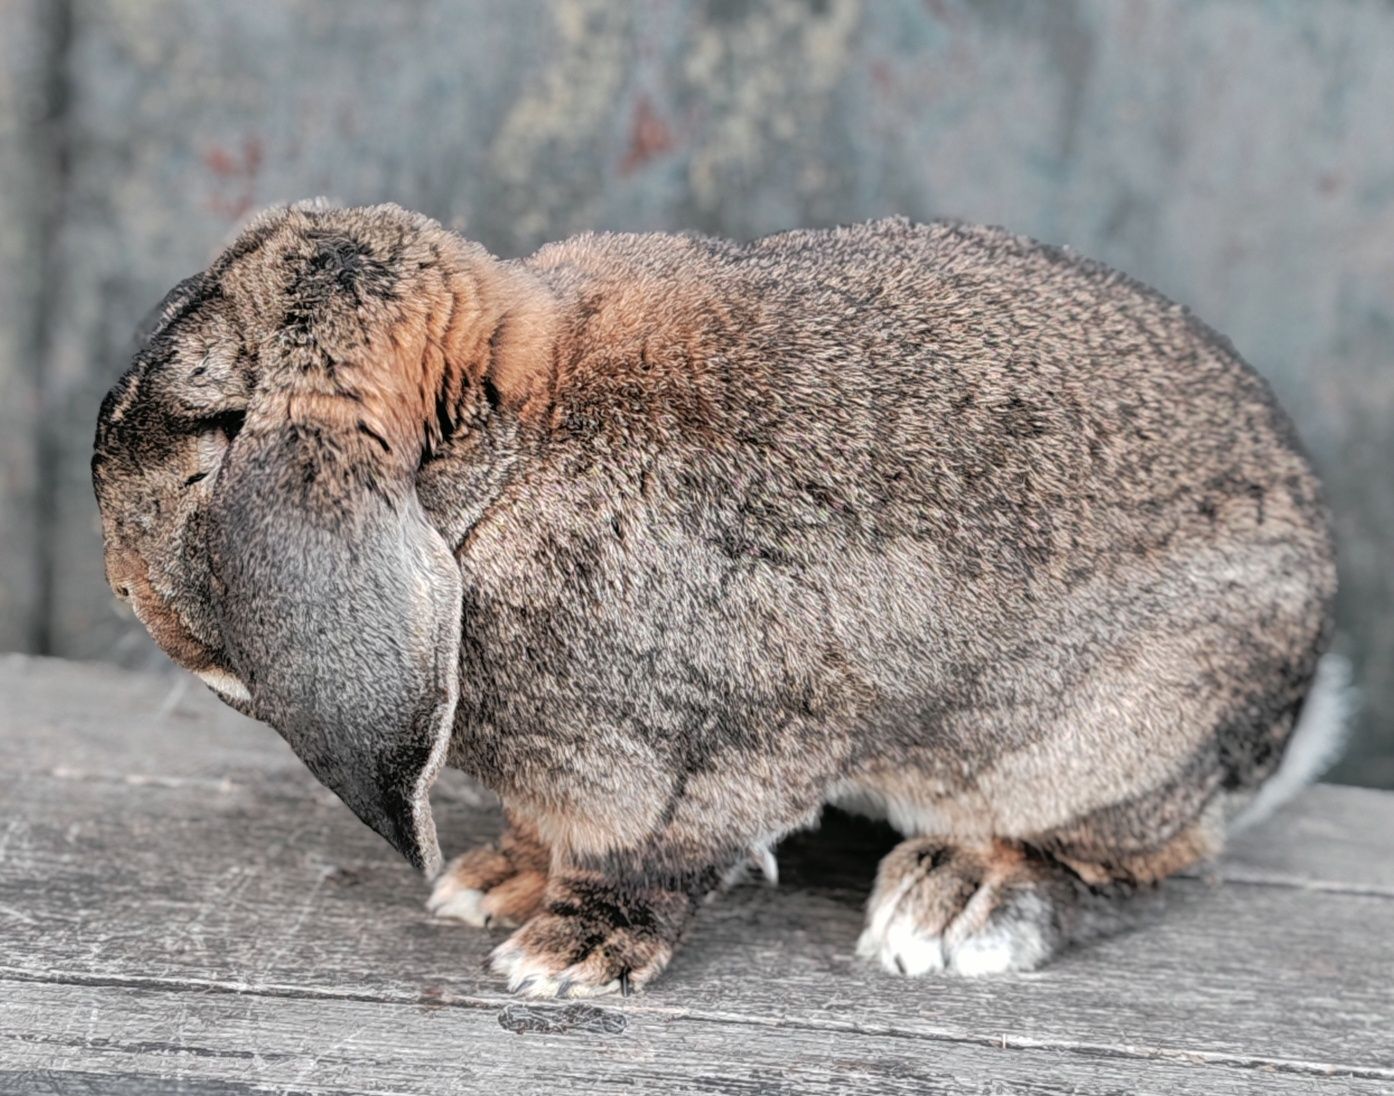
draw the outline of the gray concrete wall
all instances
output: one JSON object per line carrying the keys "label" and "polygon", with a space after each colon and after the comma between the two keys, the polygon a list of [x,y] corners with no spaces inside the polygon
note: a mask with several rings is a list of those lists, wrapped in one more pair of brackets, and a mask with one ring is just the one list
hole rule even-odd
{"label": "gray concrete wall", "polygon": [[48,493],[40,490],[40,440],[58,433],[39,433],[39,362],[45,318],[46,249],[44,241],[54,224],[49,185],[57,173],[51,120],[54,110],[49,43],[62,36],[41,9],[42,0],[0,0],[0,165],[0,649],[35,649],[47,642],[39,560],[40,514]]}
{"label": "gray concrete wall", "polygon": [[138,627],[115,612],[102,580],[96,521],[85,466],[99,396],[119,372],[134,324],[175,280],[200,266],[251,209],[317,193],[348,202],[395,200],[455,224],[505,255],[584,228],[690,228],[739,235],[895,213],[994,221],[1093,254],[1161,288],[1231,335],[1288,404],[1330,485],[1342,548],[1341,648],[1353,657],[1367,703],[1344,779],[1394,785],[1394,174],[1394,5],[1384,0],[704,0],[619,2],[511,0],[244,0],[238,3],[0,0],[5,30],[0,77],[0,217],[6,270],[0,281],[0,644],[139,665],[159,661]]}

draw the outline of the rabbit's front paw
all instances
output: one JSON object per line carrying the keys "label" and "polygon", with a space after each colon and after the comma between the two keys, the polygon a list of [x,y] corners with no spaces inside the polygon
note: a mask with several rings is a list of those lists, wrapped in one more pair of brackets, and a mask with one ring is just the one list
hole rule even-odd
{"label": "rabbit's front paw", "polygon": [[649,982],[666,967],[677,941],[695,908],[695,898],[681,890],[616,884],[606,881],[574,877],[550,882],[543,909],[491,954],[492,969],[507,978],[510,991],[533,997],[577,997],[629,992]]}
{"label": "rabbit's front paw", "polygon": [[426,907],[438,917],[460,920],[477,927],[513,927],[523,923],[538,910],[545,890],[550,854],[529,830],[515,825],[508,830],[498,844],[472,849],[451,861],[440,874]]}
{"label": "rabbit's front paw", "polygon": [[878,961],[887,971],[914,976],[937,970],[971,976],[1035,969],[1056,952],[1064,941],[1060,926],[1070,902],[1070,888],[1057,867],[1029,857],[1020,847],[1003,841],[981,846],[960,846],[935,838],[917,838],[902,843],[883,860],[868,908],[867,925],[858,943],[858,955]]}

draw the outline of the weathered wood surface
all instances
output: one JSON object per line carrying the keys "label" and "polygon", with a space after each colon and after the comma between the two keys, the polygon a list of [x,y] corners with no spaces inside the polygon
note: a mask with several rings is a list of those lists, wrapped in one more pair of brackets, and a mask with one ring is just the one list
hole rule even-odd
{"label": "weathered wood surface", "polygon": [[1394,537],[1394,370],[1394,142],[1386,139],[1394,93],[1394,6],[1383,0],[1187,3],[1170,0],[673,0],[629,4],[603,0],[272,0],[219,4],[195,0],[0,0],[0,468],[0,645],[143,666],[163,663],[140,627],[110,611],[87,466],[97,402],[124,366],[134,326],[172,284],[201,265],[252,208],[321,193],[346,202],[397,200],[455,224],[506,256],[583,229],[694,229],[740,236],[895,213],[999,222],[1102,258],[1167,291],[1233,338],[1290,407],[1328,482],[1339,531],[1343,589],[1339,635],[1369,700],[1343,780],[1394,786],[1394,577],[1388,556]]}
{"label": "weathered wood surface", "polygon": [[[1072,955],[1037,974],[976,982],[896,979],[855,960],[852,949],[875,860],[894,838],[878,827],[841,818],[781,849],[782,886],[743,885],[708,908],[666,977],[641,997],[581,1004],[517,1002],[481,966],[494,936],[426,915],[424,883],[307,774],[273,732],[224,708],[192,680],[180,685],[97,666],[4,656],[0,668],[0,1092],[185,1093],[875,1092],[1220,1093],[1391,1092],[1394,1079],[1394,795],[1322,785],[1238,843],[1217,869],[1171,884],[1137,930]],[[448,774],[435,795],[444,846],[455,849],[494,833],[496,816],[478,792]]]}

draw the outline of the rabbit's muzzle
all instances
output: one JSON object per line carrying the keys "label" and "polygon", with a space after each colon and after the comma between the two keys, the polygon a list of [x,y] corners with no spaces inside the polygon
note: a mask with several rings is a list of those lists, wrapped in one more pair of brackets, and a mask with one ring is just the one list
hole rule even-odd
{"label": "rabbit's muzzle", "polygon": [[155,591],[137,554],[114,546],[106,553],[106,570],[109,584],[117,597],[127,603],[161,649],[179,664],[189,669],[229,702],[247,702],[250,698],[248,687],[224,663],[224,657],[198,640],[180,618],[177,611]]}

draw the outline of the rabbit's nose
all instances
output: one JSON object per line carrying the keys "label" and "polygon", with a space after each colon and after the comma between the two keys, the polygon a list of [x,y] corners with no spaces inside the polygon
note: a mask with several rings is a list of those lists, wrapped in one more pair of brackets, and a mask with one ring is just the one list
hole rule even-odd
{"label": "rabbit's nose", "polygon": [[139,561],[130,551],[118,549],[108,551],[106,562],[106,571],[109,584],[117,598],[129,601],[132,596],[132,590],[141,587],[137,577],[141,574]]}

